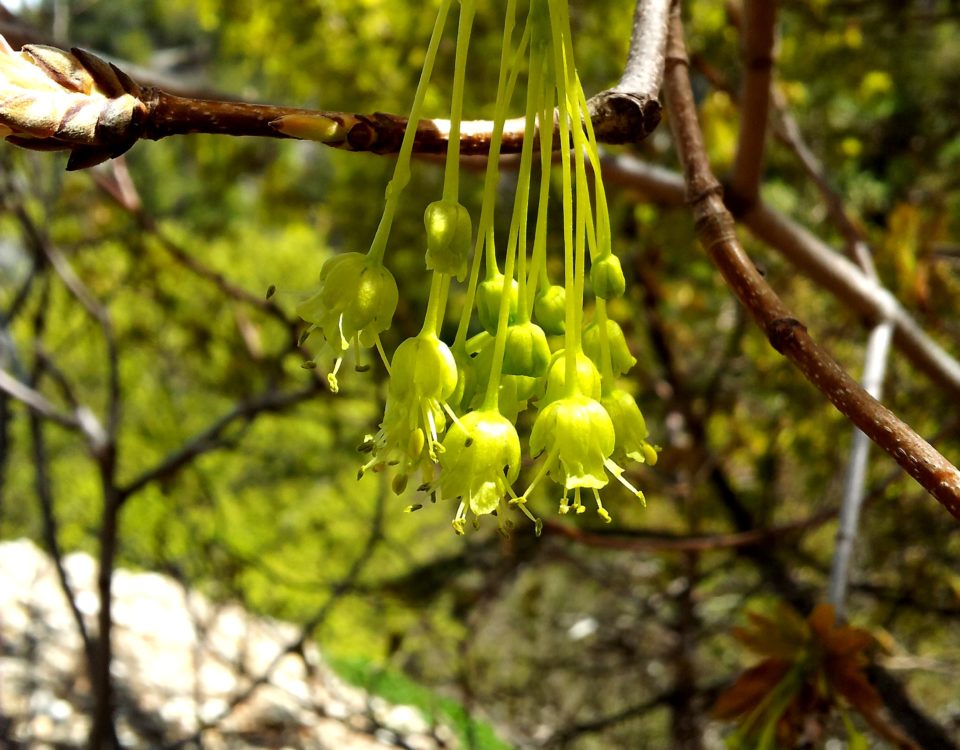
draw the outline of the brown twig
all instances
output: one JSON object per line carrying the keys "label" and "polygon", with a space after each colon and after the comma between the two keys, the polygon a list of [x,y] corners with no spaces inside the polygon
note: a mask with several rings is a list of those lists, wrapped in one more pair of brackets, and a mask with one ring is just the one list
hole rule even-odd
{"label": "brown twig", "polygon": [[806,328],[792,313],[758,272],[737,239],[733,219],[723,203],[721,186],[711,171],[704,146],[689,78],[689,68],[679,7],[671,15],[665,78],[668,110],[672,129],[683,168],[687,200],[692,209],[698,238],[732,290],[749,311],[774,348],[793,362],[810,382],[815,386],[849,419],[892,457],[955,517],[960,518],[960,472],[911,428],[868,394],[808,334]]}
{"label": "brown twig", "polygon": [[544,530],[548,533],[554,533],[572,541],[592,547],[625,551],[670,552],[684,553],[713,551],[761,546],[790,535],[797,534],[823,525],[836,517],[837,509],[827,509],[807,518],[775,527],[730,533],[689,536],[674,536],[648,533],[633,535],[623,532],[612,534],[590,532],[573,525],[553,520],[544,520]]}
{"label": "brown twig", "polygon": [[777,6],[776,0],[747,0],[745,5],[742,38],[742,60],[745,73],[740,101],[741,116],[736,155],[730,186],[730,197],[743,205],[751,205],[756,201],[759,191],[766,138],[773,60]]}

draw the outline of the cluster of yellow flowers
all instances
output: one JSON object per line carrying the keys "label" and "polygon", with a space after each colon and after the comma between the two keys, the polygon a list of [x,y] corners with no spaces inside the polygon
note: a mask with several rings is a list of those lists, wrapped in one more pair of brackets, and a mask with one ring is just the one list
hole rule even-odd
{"label": "cluster of yellow flowers", "polygon": [[[322,333],[337,362],[328,378],[334,392],[341,360],[351,348],[377,347],[389,372],[388,396],[380,430],[363,443],[369,458],[360,471],[392,469],[394,491],[401,493],[415,474],[431,497],[460,501],[452,525],[462,535],[469,516],[495,515],[502,533],[511,529],[510,508],[517,508],[533,522],[538,535],[543,524],[526,506],[532,492],[548,477],[564,487],[559,512],[583,512],[582,490],[592,493],[599,515],[611,520],[598,494],[612,476],[642,500],[644,495],[624,477],[626,461],[654,464],[658,457],[635,399],[616,383],[635,363],[619,325],[607,316],[607,301],[624,294],[625,280],[618,258],[612,253],[610,224],[600,171],[598,151],[583,91],[574,66],[566,0],[530,0],[525,28],[515,39],[516,0],[507,3],[492,137],[476,233],[469,211],[459,202],[458,183],[460,126],[466,64],[475,0],[460,0],[449,141],[442,198],[425,209],[426,267],[432,274],[428,304],[421,333],[401,343],[388,361],[379,337],[389,327],[399,298],[396,281],[384,265],[384,253],[400,193],[407,183],[415,130],[452,0],[442,0],[381,222],[369,252],[336,255],[322,267],[319,288],[298,307],[299,315]],[[522,71],[527,75],[525,129],[512,217],[500,269],[494,234],[494,209],[505,114]],[[556,134],[559,140],[564,283],[552,284],[547,273],[548,209]],[[537,411],[528,442],[529,454],[542,459],[528,487],[519,494],[512,489],[520,473],[522,452],[516,417],[533,404]],[[466,283],[466,303],[455,338],[449,346],[439,336],[452,279]],[[526,226],[536,144],[541,167],[535,227]],[[584,297],[588,283],[595,299],[592,322],[584,324]],[[474,308],[481,330],[470,336]]]}

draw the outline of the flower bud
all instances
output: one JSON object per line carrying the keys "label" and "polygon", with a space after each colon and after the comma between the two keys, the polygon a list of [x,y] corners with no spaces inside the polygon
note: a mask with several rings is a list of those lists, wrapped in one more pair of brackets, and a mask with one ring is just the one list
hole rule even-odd
{"label": "flower bud", "polygon": [[[611,364],[614,376],[622,375],[631,369],[636,363],[636,358],[631,354],[622,329],[616,321],[608,318],[606,322],[607,339],[611,358]],[[601,330],[595,321],[584,329],[582,340],[582,347],[587,356],[595,362],[600,362],[602,354],[601,341]]]}
{"label": "flower bud", "polygon": [[389,396],[401,399],[412,399],[416,402],[430,399],[440,401],[446,400],[455,392],[458,376],[456,361],[448,346],[433,335],[426,334],[407,339],[397,347],[392,360],[389,383]]}
{"label": "flower bud", "polygon": [[459,281],[463,281],[467,272],[467,265],[472,243],[472,223],[468,210],[456,201],[440,200],[429,204],[424,215],[427,240],[426,267],[430,270],[455,276]]}
{"label": "flower bud", "polygon": [[562,335],[565,331],[566,301],[565,287],[558,285],[551,285],[538,294],[534,304],[534,317],[547,335],[552,336]]}
{"label": "flower bud", "polygon": [[504,374],[537,378],[545,374],[551,360],[551,354],[544,331],[536,324],[528,322],[509,326],[506,335],[506,344],[502,370]]}
{"label": "flower bud", "polygon": [[611,253],[592,264],[590,271],[591,284],[596,297],[606,299],[623,296],[625,289],[625,279],[619,259]]}
{"label": "flower bud", "polygon": [[601,402],[611,419],[616,435],[614,457],[620,460],[626,457],[638,462],[654,466],[657,461],[657,450],[647,442],[648,432],[644,418],[632,395],[618,387],[602,398]]}
{"label": "flower bud", "polygon": [[[538,403],[538,407],[542,409],[553,402],[567,395],[566,384],[566,359],[564,350],[560,350],[554,354],[545,378],[545,390]],[[601,391],[601,377],[598,368],[584,353],[578,353],[576,363],[576,392],[590,398],[599,399]]]}
{"label": "flower bud", "polygon": [[[483,328],[490,334],[495,334],[498,326],[500,305],[503,291],[504,275],[497,272],[478,285],[476,299],[478,317]],[[516,318],[518,303],[518,284],[514,278],[509,285],[510,303],[510,309],[508,323],[512,324]]]}

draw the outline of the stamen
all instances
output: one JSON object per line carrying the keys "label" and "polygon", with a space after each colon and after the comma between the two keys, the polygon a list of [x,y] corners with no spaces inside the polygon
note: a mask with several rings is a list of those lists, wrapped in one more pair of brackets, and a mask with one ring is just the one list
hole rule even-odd
{"label": "stamen", "polygon": [[335,361],[333,371],[329,374],[327,376],[328,385],[331,392],[335,394],[339,392],[339,384],[336,376],[342,364],[343,360],[342,356]]}
{"label": "stamen", "polygon": [[375,345],[378,352],[384,365],[386,373],[389,377],[390,373],[390,363],[387,357],[379,335],[379,333],[375,339]]}
{"label": "stamen", "polygon": [[555,461],[560,449],[554,449],[546,458],[525,492],[523,493],[522,497],[512,501],[513,503],[525,502],[533,490],[539,483],[547,473],[549,469]]}
{"label": "stamen", "polygon": [[442,405],[444,411],[448,414],[452,421],[466,433],[468,434],[466,429],[460,421],[459,419],[447,402],[443,400]]}
{"label": "stamen", "polygon": [[617,480],[622,484],[636,497],[642,501],[645,507],[646,504],[643,492],[639,490],[623,476],[625,470],[610,459],[606,459],[603,464]]}
{"label": "stamen", "polygon": [[577,514],[581,514],[585,512],[585,508],[582,503],[581,498],[581,487],[576,487],[574,491],[575,495],[574,506],[575,511]]}
{"label": "stamen", "polygon": [[612,519],[611,517],[602,504],[598,490],[595,488],[593,488],[593,492],[595,497],[596,505],[597,503],[598,514],[603,518],[606,523],[611,523]]}

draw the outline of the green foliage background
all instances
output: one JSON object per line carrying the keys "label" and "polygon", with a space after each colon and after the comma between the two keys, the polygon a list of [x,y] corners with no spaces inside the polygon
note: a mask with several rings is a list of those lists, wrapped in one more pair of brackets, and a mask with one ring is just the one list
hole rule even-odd
{"label": "green foliage background", "polygon": [[[744,663],[726,632],[746,610],[785,595],[767,557],[722,550],[691,557],[668,553],[598,551],[557,538],[501,540],[488,529],[460,541],[449,529],[454,508],[430,507],[411,515],[400,512],[410,499],[385,497],[377,477],[356,481],[357,444],[378,422],[382,395],[376,366],[371,374],[345,373],[338,397],[322,392],[296,408],[230,428],[231,444],[133,497],[122,515],[121,564],[174,572],[219,598],[239,599],[255,610],[297,622],[309,619],[351,568],[376,523],[383,535],[367,565],[318,632],[320,644],[344,672],[363,682],[387,669],[399,698],[430,704],[431,695],[449,696],[500,727],[502,739],[528,746],[552,738],[573,747],[663,747],[672,731],[668,693],[683,653],[693,660],[703,696]],[[334,151],[311,144],[198,136],[137,145],[125,161],[158,233],[148,232],[96,189],[88,173],[63,174],[64,157],[2,150],[3,167],[28,213],[112,314],[119,349],[124,400],[119,456],[122,481],[152,466],[239,403],[269,388],[293,390],[310,382],[289,325],[185,269],[159,235],[256,296],[275,283],[277,305],[289,316],[330,252],[365,249],[373,235],[392,165],[390,158]],[[694,241],[688,212],[657,207],[631,191],[612,193],[616,244],[632,285],[618,309],[640,363],[634,372],[639,403],[663,452],[661,466],[638,475],[650,505],[645,511],[621,496],[611,503],[618,533],[720,533],[735,528],[713,473],[716,467],[756,527],[799,520],[838,503],[850,428],[748,323]],[[960,33],[955,3],[851,3],[784,1],[778,78],[806,136],[875,248],[881,278],[947,349],[960,355],[958,222],[960,218]],[[281,4],[234,0],[139,0],[78,5],[69,28],[71,42],[252,100],[348,111],[404,111],[410,104],[434,4],[360,0],[313,0]],[[960,538],[950,517],[882,457],[874,457],[851,610],[855,622],[887,632],[893,652],[935,665],[903,673],[917,702],[941,721],[959,721],[954,681],[960,672]],[[72,383],[78,400],[101,414],[105,397],[104,343],[97,328],[58,282],[37,280],[10,328],[13,367],[28,367],[41,348]],[[441,189],[438,164],[419,161],[387,257],[403,296],[387,350],[417,328],[425,295],[421,215]],[[744,234],[769,280],[852,373],[859,373],[866,328],[849,310]],[[75,435],[47,430],[61,542],[68,549],[93,549],[102,500],[94,465]],[[579,67],[588,93],[614,83],[626,54],[632,3],[626,0],[572,3]],[[894,353],[886,387],[890,405],[948,456],[960,457],[958,406]],[[28,428],[21,409],[13,411],[0,510],[0,537],[41,536]],[[772,143],[763,197],[841,248],[817,194],[786,147]],[[689,15],[690,46],[736,90],[739,81],[738,38],[720,0],[694,0]],[[802,591],[821,596],[833,547],[834,524],[775,542],[769,553]],[[502,2],[480,4],[470,63],[467,116],[490,116]],[[697,74],[695,83],[712,162],[721,175],[731,166],[738,127],[736,103]],[[0,215],[3,270],[0,309],[7,310],[30,275],[31,259],[14,216]],[[441,48],[440,79],[427,99],[430,115],[446,112],[453,38]],[[639,152],[644,159],[676,167],[664,125]],[[465,177],[466,202],[477,205],[479,176]],[[572,625],[595,620],[595,632],[576,640]],[[627,714],[590,731],[582,726],[620,712]],[[41,28],[50,21],[44,2],[32,18]]]}

